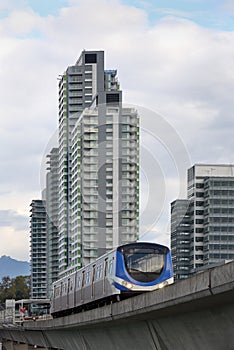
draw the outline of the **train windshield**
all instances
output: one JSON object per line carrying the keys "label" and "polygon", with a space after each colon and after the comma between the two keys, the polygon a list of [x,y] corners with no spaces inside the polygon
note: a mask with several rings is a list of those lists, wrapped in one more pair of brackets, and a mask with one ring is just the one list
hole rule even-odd
{"label": "train windshield", "polygon": [[123,253],[126,268],[130,276],[137,281],[146,283],[151,282],[157,279],[161,274],[163,270],[164,266],[165,254],[167,253],[166,249],[160,249],[149,247],[134,247],[130,248],[130,247],[122,250],[122,255]]}

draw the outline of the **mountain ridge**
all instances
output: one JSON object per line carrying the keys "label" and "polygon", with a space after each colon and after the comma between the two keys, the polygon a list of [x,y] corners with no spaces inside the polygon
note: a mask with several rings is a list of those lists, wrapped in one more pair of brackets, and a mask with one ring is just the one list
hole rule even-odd
{"label": "mountain ridge", "polygon": [[29,276],[30,274],[30,263],[26,261],[17,260],[11,257],[6,255],[2,255],[0,258],[0,281],[1,281],[3,277],[8,276],[11,278],[22,275],[25,276]]}

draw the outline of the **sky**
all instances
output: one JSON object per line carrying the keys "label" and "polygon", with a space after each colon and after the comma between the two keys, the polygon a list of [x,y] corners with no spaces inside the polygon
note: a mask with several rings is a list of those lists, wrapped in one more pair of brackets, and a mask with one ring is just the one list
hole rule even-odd
{"label": "sky", "polygon": [[170,237],[169,213],[171,200],[186,197],[186,169],[195,163],[234,163],[234,117],[234,0],[181,0],[177,1],[109,0],[1,0],[0,7],[0,206],[0,255],[8,255],[21,260],[29,260],[29,220],[31,200],[40,198],[43,185],[42,160],[58,127],[58,77],[65,71],[66,67],[75,63],[82,50],[105,50],[105,68],[117,69],[125,104],[131,104],[137,108],[141,117],[141,239],[160,242],[169,245]]}

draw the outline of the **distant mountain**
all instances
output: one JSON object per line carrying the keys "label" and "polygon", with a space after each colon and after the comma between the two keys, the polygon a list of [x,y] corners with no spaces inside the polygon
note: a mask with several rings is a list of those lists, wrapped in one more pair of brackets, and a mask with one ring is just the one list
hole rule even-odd
{"label": "distant mountain", "polygon": [[4,255],[0,257],[0,282],[2,279],[2,277],[6,276],[10,276],[10,278],[15,277],[21,275],[25,276],[29,276],[30,274],[30,266],[29,262],[25,261],[19,261],[14,259],[9,256],[6,256]]}

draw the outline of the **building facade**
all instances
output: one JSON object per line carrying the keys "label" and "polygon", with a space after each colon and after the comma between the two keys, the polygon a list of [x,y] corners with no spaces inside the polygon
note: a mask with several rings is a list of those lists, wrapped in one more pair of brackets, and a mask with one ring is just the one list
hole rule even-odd
{"label": "building facade", "polygon": [[185,199],[183,200],[178,199],[171,203],[171,249],[172,259],[174,271],[176,274],[176,278],[179,279],[187,278],[189,276],[190,266],[190,232],[191,228],[190,209],[190,201]]}
{"label": "building facade", "polygon": [[139,222],[139,118],[135,110],[122,108],[122,93],[119,88],[116,70],[104,70],[104,51],[83,51],[74,66],[68,67],[66,71],[61,77],[59,84],[59,173],[58,246],[59,276],[62,276],[69,268],[78,268],[92,261],[113,247],[119,244],[134,241],[138,238]]}
{"label": "building facade", "polygon": [[47,224],[47,228],[46,232],[47,236],[46,241],[47,239],[47,295],[48,299],[51,295],[50,287],[53,282],[58,279],[59,266],[58,263],[58,205],[59,201],[58,190],[59,183],[58,182],[58,163],[59,159],[58,148],[53,148],[47,156],[47,160],[48,168],[47,166],[46,185],[46,202]]}
{"label": "building facade", "polygon": [[[134,241],[138,238],[139,225],[138,221],[139,209],[139,171],[138,116],[136,110],[122,108],[118,105],[110,103],[103,106],[96,108],[84,110],[73,131],[72,146],[72,196],[73,200],[72,205],[72,261],[71,265],[80,267],[92,261],[101,255],[119,245]],[[101,122],[100,113],[105,115],[105,120]]]}
{"label": "building facade", "polygon": [[47,297],[47,254],[46,219],[46,205],[44,200],[32,200],[31,204],[30,227],[30,254],[31,276],[31,293],[30,297],[33,299],[43,299]]}
{"label": "building facade", "polygon": [[[59,84],[59,220],[58,224],[59,228],[59,256],[59,270],[61,273],[69,267],[71,262],[71,205],[72,201],[71,194],[71,133],[84,108],[90,106],[98,91],[104,86],[102,74],[104,67],[104,54],[101,50],[97,52],[91,52],[87,53],[83,52],[75,65],[68,67],[64,74],[62,74]],[[92,71],[89,71],[90,67]],[[100,75],[102,79],[100,80]]]}
{"label": "building facade", "polygon": [[[188,209],[184,214],[184,218],[178,218],[177,222],[173,219],[176,215],[175,204],[178,200],[172,203],[171,208],[171,244],[173,260],[175,262],[174,267],[176,278],[185,278],[180,276],[183,269],[190,274],[206,266],[223,262],[234,259],[234,169],[234,165],[216,165],[196,164],[188,170],[187,205]],[[187,259],[185,264],[178,265],[179,251],[182,240],[180,238],[181,226],[185,220],[188,225],[187,230],[189,234],[186,244],[188,246],[189,239],[189,270],[188,268]],[[179,258],[188,259],[187,249],[185,254]]]}

